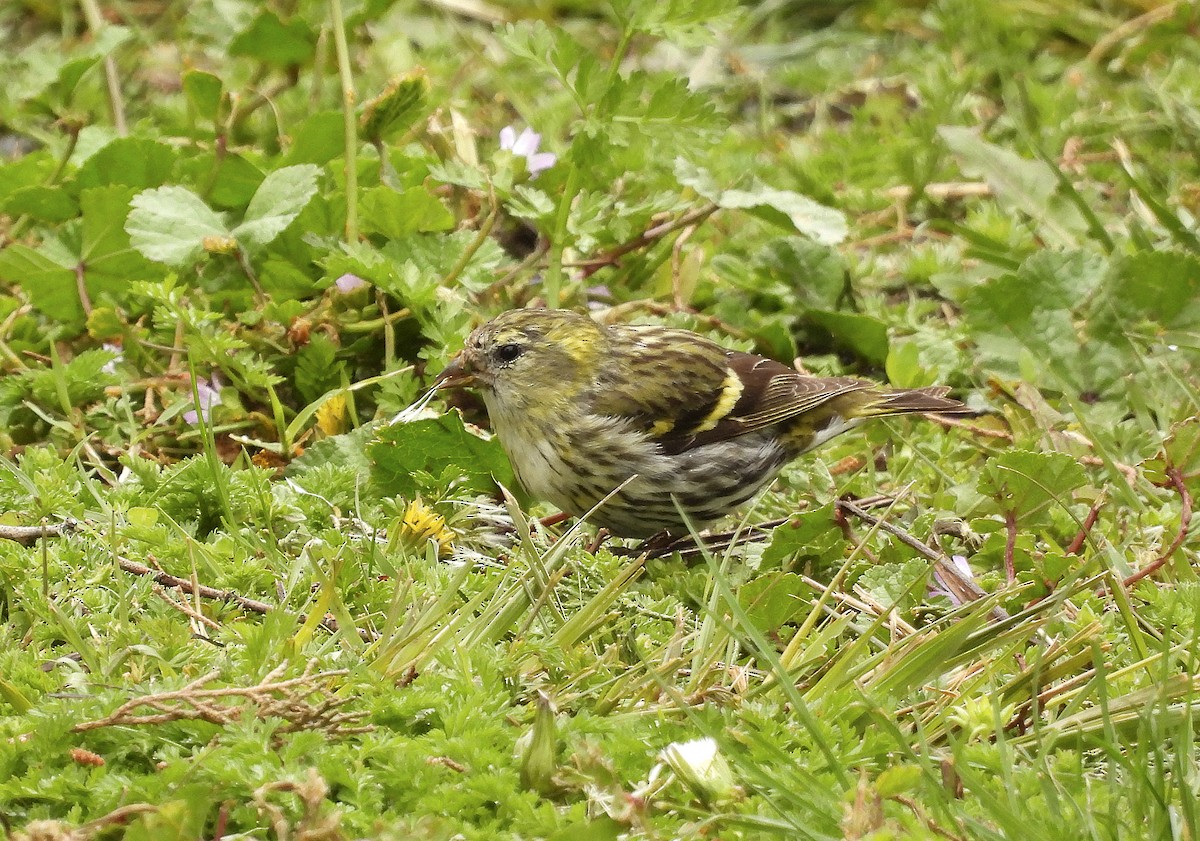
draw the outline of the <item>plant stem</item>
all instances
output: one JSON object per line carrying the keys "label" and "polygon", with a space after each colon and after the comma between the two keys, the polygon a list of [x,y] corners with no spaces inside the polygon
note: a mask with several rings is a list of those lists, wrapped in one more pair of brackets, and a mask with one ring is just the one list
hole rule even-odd
{"label": "plant stem", "polygon": [[[115,129],[120,136],[126,136],[128,132],[126,117],[116,64],[112,55],[106,55],[103,62],[108,97]],[[87,21],[88,27],[93,37],[98,37],[106,25],[96,0],[80,0],[80,5]]]}
{"label": "plant stem", "polygon": [[342,90],[342,103],[344,138],[346,212],[345,235],[348,242],[353,243],[358,241],[356,152],[357,148],[357,125],[355,111],[356,95],[350,63],[345,28],[345,22],[341,0],[331,0],[331,10],[338,67]]}

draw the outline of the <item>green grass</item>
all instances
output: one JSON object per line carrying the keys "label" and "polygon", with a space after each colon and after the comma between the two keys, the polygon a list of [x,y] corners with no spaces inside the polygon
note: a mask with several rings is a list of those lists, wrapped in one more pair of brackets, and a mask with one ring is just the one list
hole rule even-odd
{"label": "green grass", "polygon": [[[0,13],[8,96],[0,104],[0,533],[0,571],[0,824],[12,838],[613,839],[617,838],[1189,839],[1200,833],[1194,800],[1200,609],[1192,505],[1200,490],[1200,237],[1200,93],[1191,4],[1023,1],[709,3],[344,4],[336,17],[319,4],[9,4]],[[545,302],[688,327],[821,373],[855,373],[911,388],[944,382],[980,414],[951,427],[909,419],[874,423],[795,463],[738,523],[790,517],[763,541],[664,559],[629,556],[620,540],[590,551],[591,527],[538,521],[552,510],[522,494],[476,403],[444,404],[386,423],[419,398],[473,325],[508,307]],[[503,126],[533,127],[558,161],[535,177],[497,139]],[[968,562],[981,597],[954,596],[937,563]],[[834,515],[838,497],[887,497],[867,518]]]}

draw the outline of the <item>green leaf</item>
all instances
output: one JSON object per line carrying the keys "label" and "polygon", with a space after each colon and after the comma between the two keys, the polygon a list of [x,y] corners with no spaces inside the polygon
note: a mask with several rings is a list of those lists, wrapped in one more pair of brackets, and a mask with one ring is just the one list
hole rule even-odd
{"label": "green leaf", "polygon": [[835,248],[802,236],[788,236],[770,240],[754,258],[754,268],[767,274],[800,303],[821,309],[835,309],[846,292],[846,262]]}
{"label": "green leaf", "polygon": [[917,580],[922,580],[929,574],[930,566],[925,560],[913,559],[907,561],[872,565],[860,577],[857,584],[870,592],[876,602],[886,607],[897,606],[908,608],[914,602],[913,593]]}
{"label": "green leaf", "polygon": [[1120,369],[1096,364],[1101,349],[1080,343],[1072,309],[1092,294],[1106,271],[1104,258],[1092,253],[1040,251],[1025,261],[1015,273],[1002,275],[972,288],[963,298],[961,305],[971,333],[978,346],[977,358],[984,364],[1010,377],[1025,376],[1037,382],[1047,380],[1060,387],[1065,383],[1078,391],[1102,391],[1120,375]]}
{"label": "green leaf", "polygon": [[7,214],[14,217],[26,214],[37,220],[51,223],[62,222],[75,217],[78,213],[78,205],[62,187],[35,186],[18,188],[5,198],[2,207]]}
{"label": "green leaf", "polygon": [[886,799],[902,795],[918,790],[923,774],[921,767],[915,764],[895,764],[883,770],[875,781],[875,787],[879,796]]}
{"label": "green leaf", "polygon": [[224,86],[222,80],[214,74],[194,69],[184,73],[182,84],[183,90],[193,114],[197,119],[216,124],[220,118],[220,107]]}
{"label": "green leaf", "polygon": [[360,200],[360,215],[364,232],[379,233],[391,239],[401,239],[414,233],[451,230],[455,223],[454,218],[438,199],[431,195],[422,187],[412,187],[402,192],[398,192],[386,186],[378,186],[364,192]]}
{"label": "green leaf", "polygon": [[204,252],[204,240],[209,237],[226,238],[231,235],[221,216],[214,212],[193,192],[181,186],[166,186],[140,192],[132,201],[132,208],[125,225],[132,246],[148,259],[173,266],[183,266],[193,262]]}
{"label": "green leaf", "polygon": [[1024,213],[1037,224],[1041,235],[1055,245],[1062,247],[1076,246],[1087,231],[1087,224],[1079,210],[1070,200],[1058,193],[1059,180],[1049,165],[1042,161],[1026,159],[1009,150],[982,140],[974,129],[942,125],[937,132],[957,159],[964,175],[984,178],[1002,207]]}
{"label": "green leaf", "polygon": [[72,268],[63,265],[40,252],[20,244],[14,244],[0,251],[0,280],[24,288],[37,309],[50,318],[60,321],[75,329],[83,325],[84,313],[78,295],[75,275]]}
{"label": "green leaf", "polygon": [[319,333],[313,333],[308,344],[297,353],[295,376],[296,387],[306,402],[311,402],[338,385],[341,381],[341,366],[337,360],[337,348],[329,338]]}
{"label": "green leaf", "polygon": [[285,472],[287,476],[298,477],[330,466],[351,468],[357,473],[365,475],[371,468],[371,461],[367,454],[367,448],[375,439],[377,424],[363,426],[341,435],[337,435],[317,442],[307,447],[302,455],[290,462]]}
{"label": "green leaf", "polygon": [[46,150],[42,149],[30,153],[21,158],[0,165],[0,197],[6,197],[20,188],[45,184],[55,170],[56,163],[52,155]]}
{"label": "green leaf", "polygon": [[295,17],[285,23],[273,11],[263,11],[253,22],[230,43],[229,51],[231,55],[248,57],[272,65],[285,68],[295,65],[309,63],[314,55],[317,35],[304,19]]}
{"label": "green leaf", "polygon": [[845,538],[836,521],[833,504],[828,504],[794,517],[772,531],[770,542],[764,550],[760,563],[760,569],[776,568],[791,563],[798,558],[808,558],[823,561],[841,561],[844,552]]}
{"label": "green leaf", "polygon": [[304,119],[292,133],[292,144],[283,160],[287,165],[304,164],[313,164],[322,165],[344,154],[345,149],[343,117],[341,111],[327,110],[314,113]]}
{"label": "green leaf", "polygon": [[319,168],[309,163],[275,170],[266,176],[251,200],[241,224],[234,229],[233,236],[247,249],[264,246],[272,241],[289,226],[316,194]]}
{"label": "green leaf", "polygon": [[77,181],[82,189],[116,184],[143,189],[158,187],[169,179],[177,156],[174,150],[168,145],[145,138],[127,137],[113,140],[87,159],[81,167],[77,175]]}
{"label": "green leaf", "polygon": [[986,463],[979,485],[980,493],[994,498],[1001,512],[1014,514],[1023,527],[1033,527],[1045,523],[1045,514],[1056,501],[1067,504],[1071,501],[1073,492],[1087,482],[1083,468],[1074,457],[1064,453],[1010,450],[992,458]]}
{"label": "green leaf", "polygon": [[381,142],[396,134],[409,128],[427,109],[427,99],[430,87],[428,76],[424,68],[417,67],[406,74],[392,79],[382,93],[364,103],[360,120],[361,135],[368,141]]}
{"label": "green leaf", "polygon": [[916,343],[909,341],[890,347],[885,364],[885,369],[888,380],[892,385],[903,388],[914,388],[929,384],[926,373],[920,364],[920,351]]}
{"label": "green leaf", "polygon": [[887,327],[883,322],[873,317],[854,313],[820,310],[808,310],[804,316],[805,321],[817,325],[827,331],[836,342],[848,348],[867,360],[877,365],[883,365],[886,361],[889,349]]}
{"label": "green leaf", "polygon": [[1193,330],[1200,328],[1200,260],[1195,255],[1178,251],[1141,251],[1123,258],[1112,265],[1104,280],[1103,291],[1093,309],[1097,312],[1089,332],[1112,341],[1124,341],[1125,331],[1136,326],[1137,319],[1153,320],[1166,329]]}
{"label": "green leaf", "polygon": [[124,302],[133,282],[140,280],[152,280],[161,277],[163,270],[131,247],[130,238],[124,227],[136,189],[119,185],[85,189],[81,192],[82,234],[80,246],[80,261],[84,269],[84,281],[94,303],[102,299],[107,292],[118,302]]}
{"label": "green leaf", "polygon": [[437,418],[394,424],[380,430],[375,441],[368,448],[372,479],[384,495],[412,496],[422,489],[416,474],[426,474],[443,486],[451,486],[467,492],[488,493],[495,491],[497,481],[509,488],[514,485],[514,477],[506,455],[496,439],[486,439],[466,428],[459,413],[453,412]]}
{"label": "green leaf", "polygon": [[807,611],[809,607],[804,598],[810,595],[811,591],[798,575],[792,572],[774,571],[754,578],[737,589],[738,602],[743,606],[756,628],[765,632],[773,631]]}

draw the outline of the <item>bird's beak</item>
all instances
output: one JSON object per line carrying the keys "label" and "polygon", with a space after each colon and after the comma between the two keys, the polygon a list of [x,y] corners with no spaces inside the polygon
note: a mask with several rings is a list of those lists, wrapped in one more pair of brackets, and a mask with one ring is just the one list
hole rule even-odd
{"label": "bird's beak", "polygon": [[475,365],[474,355],[467,350],[463,350],[451,360],[447,366],[438,376],[433,386],[437,389],[467,387],[477,384],[477,376],[479,372]]}

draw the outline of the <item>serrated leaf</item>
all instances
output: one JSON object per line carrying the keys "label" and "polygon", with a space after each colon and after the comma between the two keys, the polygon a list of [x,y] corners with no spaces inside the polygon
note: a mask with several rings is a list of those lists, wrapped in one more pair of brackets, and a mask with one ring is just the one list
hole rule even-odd
{"label": "serrated leaf", "polygon": [[296,387],[306,402],[311,402],[338,385],[341,380],[341,368],[336,359],[337,348],[329,338],[319,333],[313,333],[308,344],[297,353],[295,376]]}
{"label": "serrated leaf", "polygon": [[835,309],[846,290],[846,262],[836,249],[806,237],[788,236],[770,240],[754,257],[754,268],[767,274],[800,303],[821,309]]}
{"label": "serrated leaf", "polygon": [[451,230],[454,226],[454,217],[439,200],[419,185],[400,192],[385,186],[378,186],[364,192],[360,199],[360,212],[363,230],[368,233],[379,233],[391,239],[400,239],[415,233]]}
{"label": "serrated leaf", "polygon": [[1055,502],[1066,504],[1070,503],[1074,491],[1086,484],[1086,473],[1075,458],[1065,453],[1010,450],[990,459],[986,464],[979,485],[979,491],[995,500],[1000,511],[1013,514],[1021,525],[1029,527],[1044,523],[1044,515]]}
{"label": "serrated leaf", "polygon": [[316,194],[319,168],[309,164],[281,168],[268,174],[253,196],[242,221],[231,233],[245,248],[250,249],[268,244],[290,225]]}
{"label": "serrated leaf", "polygon": [[356,428],[347,433],[330,437],[314,443],[306,448],[303,454],[289,463],[284,474],[291,477],[298,477],[328,466],[346,467],[364,475],[370,470],[371,462],[367,454],[367,448],[374,439],[378,423]]}
{"label": "serrated leaf", "polygon": [[408,129],[427,109],[426,101],[430,86],[428,76],[424,68],[418,66],[406,74],[392,79],[382,93],[364,103],[360,123],[362,137],[370,141],[380,142],[399,132]]}
{"label": "serrated leaf", "polygon": [[931,568],[927,561],[919,559],[913,559],[907,561],[872,565],[860,577],[857,584],[868,591],[877,602],[885,607],[901,605],[907,606],[906,599],[912,600],[916,581],[926,578]]}
{"label": "serrated leaf", "polygon": [[132,201],[132,208],[125,225],[132,246],[148,259],[173,266],[183,266],[193,262],[203,253],[205,239],[211,237],[228,237],[230,233],[222,218],[192,191],[180,186],[165,186],[140,192]]}
{"label": "serrated leaf", "polygon": [[495,491],[497,481],[507,487],[516,483],[506,456],[497,439],[485,439],[467,429],[459,415],[453,412],[436,418],[395,424],[380,430],[376,438],[368,447],[372,479],[383,494],[390,495],[412,496],[422,489],[416,480],[416,474],[424,473],[445,484],[467,492],[484,493]]}
{"label": "serrated leaf", "polygon": [[1137,327],[1136,320],[1145,319],[1156,322],[1164,328],[1176,330],[1193,330],[1200,327],[1200,260],[1195,255],[1178,251],[1140,251],[1113,263],[1104,280],[1103,291],[1093,309],[1096,313],[1089,325],[1089,332],[1112,341],[1123,341],[1126,330]]}
{"label": "serrated leaf", "polygon": [[5,197],[20,188],[45,184],[57,165],[48,150],[42,149],[30,153],[16,160],[0,164],[0,197]]}

